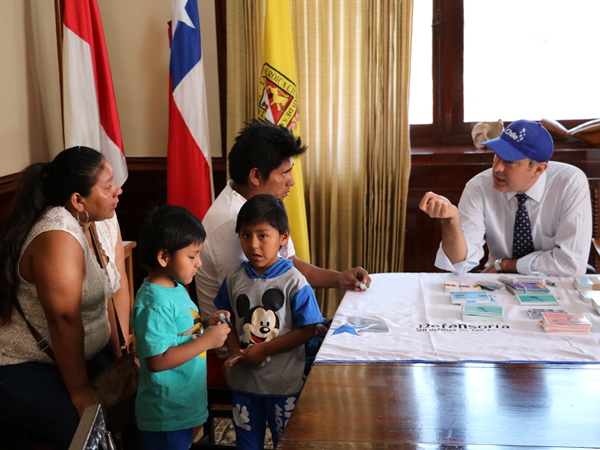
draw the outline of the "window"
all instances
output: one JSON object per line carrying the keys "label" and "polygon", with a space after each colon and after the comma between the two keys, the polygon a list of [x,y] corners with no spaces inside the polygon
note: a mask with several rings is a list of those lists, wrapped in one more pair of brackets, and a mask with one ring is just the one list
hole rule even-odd
{"label": "window", "polygon": [[470,131],[475,122],[503,120],[506,124],[521,117],[536,120],[547,118],[557,120],[569,129],[588,120],[600,118],[600,84],[596,81],[600,72],[600,59],[595,55],[600,39],[600,28],[593,22],[600,14],[600,3],[596,0],[504,0],[500,2],[492,0],[420,0],[414,2],[413,37],[413,56],[410,117],[413,143],[455,145],[471,144]]}
{"label": "window", "polygon": [[413,28],[411,62],[410,98],[409,113],[409,120],[411,124],[429,124],[433,123],[432,91],[433,89],[432,78],[432,34],[431,30],[432,16],[432,2],[425,0],[418,0],[414,2],[413,11]]}

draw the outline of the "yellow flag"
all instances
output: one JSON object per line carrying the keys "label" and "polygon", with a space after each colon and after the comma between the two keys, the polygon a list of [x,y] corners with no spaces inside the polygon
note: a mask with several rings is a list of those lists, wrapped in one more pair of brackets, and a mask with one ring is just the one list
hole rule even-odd
{"label": "yellow flag", "polygon": [[[289,0],[267,0],[264,36],[264,62],[261,72],[259,88],[259,106],[258,117],[275,124],[282,125],[291,130],[295,136],[300,136],[297,87],[294,51]],[[300,158],[296,158],[292,173],[295,180],[295,184],[290,191],[290,195],[284,199],[289,218],[296,255],[304,261],[310,262],[310,252],[302,175],[301,162]]]}

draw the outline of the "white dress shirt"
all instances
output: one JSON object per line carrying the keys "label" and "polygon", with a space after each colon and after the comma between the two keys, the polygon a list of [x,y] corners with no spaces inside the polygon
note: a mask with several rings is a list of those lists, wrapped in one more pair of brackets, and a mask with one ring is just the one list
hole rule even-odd
{"label": "white dress shirt", "polygon": [[[517,272],[524,274],[560,276],[576,276],[585,274],[591,244],[592,228],[591,204],[587,177],[580,169],[568,164],[550,161],[547,169],[526,193],[529,198],[525,204],[530,218],[535,251],[517,260]],[[484,255],[484,245],[487,241],[489,256],[485,266],[491,265],[496,259],[512,257],[513,228],[518,203],[515,192],[505,193],[494,189],[492,172],[490,168],[472,178],[466,185],[458,206],[462,230],[468,246],[466,259],[453,265],[440,246],[437,253],[435,264],[438,268],[459,274],[463,274],[478,266]]]}

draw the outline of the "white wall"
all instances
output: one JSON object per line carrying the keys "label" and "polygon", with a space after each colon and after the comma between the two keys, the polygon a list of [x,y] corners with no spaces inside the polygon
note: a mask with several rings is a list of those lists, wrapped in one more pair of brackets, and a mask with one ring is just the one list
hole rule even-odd
{"label": "white wall", "polygon": [[[0,176],[18,172],[32,162],[46,161],[63,148],[59,86],[58,57],[54,13],[54,2],[37,0],[0,0],[0,54],[3,62],[0,77]],[[169,54],[167,24],[171,16],[171,2],[167,0],[97,0],[101,12],[117,100],[126,157],[167,156]],[[220,155],[220,122],[218,98],[217,57],[214,12],[214,0],[199,0],[204,61],[207,83],[211,153],[214,157]]]}
{"label": "white wall", "polygon": [[56,59],[56,36],[54,30],[54,11],[53,2],[30,0],[18,1],[0,0],[0,56],[3,62],[0,74],[0,176],[18,172],[32,162],[48,159],[52,147],[62,146],[62,132],[60,128],[60,102],[56,108],[58,98],[58,91],[55,87],[58,82],[58,65]]}

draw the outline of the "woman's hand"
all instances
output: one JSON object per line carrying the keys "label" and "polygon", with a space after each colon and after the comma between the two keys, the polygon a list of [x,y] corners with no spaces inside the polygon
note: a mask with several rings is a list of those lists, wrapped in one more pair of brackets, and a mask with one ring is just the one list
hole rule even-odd
{"label": "woman's hand", "polygon": [[76,408],[81,418],[85,410],[88,406],[102,403],[102,399],[96,390],[95,391],[91,386],[81,389],[71,393],[70,397],[71,401]]}

